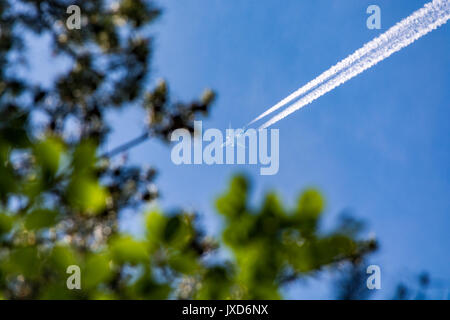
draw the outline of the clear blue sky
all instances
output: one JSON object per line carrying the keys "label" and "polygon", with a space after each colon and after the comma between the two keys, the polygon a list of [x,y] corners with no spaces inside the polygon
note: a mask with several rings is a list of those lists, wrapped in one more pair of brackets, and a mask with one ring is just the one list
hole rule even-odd
{"label": "clear blue sky", "polygon": [[[311,186],[318,187],[327,199],[326,224],[331,226],[339,213],[348,209],[368,224],[367,233],[374,232],[382,245],[370,262],[381,266],[383,287],[373,298],[391,298],[399,281],[414,281],[414,275],[426,269],[444,287],[432,293],[435,298],[441,298],[450,287],[450,237],[448,232],[450,223],[450,108],[450,25],[445,25],[301,110],[276,124],[280,131],[280,170],[276,176],[260,176],[258,168],[247,166],[176,166],[170,162],[170,147],[150,141],[130,151],[130,161],[143,165],[155,165],[160,171],[157,183],[162,195],[159,204],[164,208],[189,207],[202,213],[207,230],[215,235],[220,228],[220,220],[215,216],[213,204],[215,197],[223,191],[233,173],[245,171],[252,179],[254,190],[253,202],[258,203],[265,191],[275,189],[287,205],[292,205],[302,189]],[[165,0],[159,2],[165,13],[151,31],[156,37],[153,64],[152,84],[159,78],[168,79],[173,97],[187,101],[200,95],[205,87],[211,87],[219,93],[211,115],[204,121],[204,126],[217,128],[240,127],[270,106],[423,5],[426,0],[354,0],[350,1],[326,0],[307,1],[293,0]],[[138,108],[111,115],[114,132],[108,146],[113,147],[138,135],[143,127],[143,114]],[[291,286],[285,294],[290,298],[332,298],[325,276],[304,286]],[[381,6],[382,30],[368,30],[366,26],[366,9],[371,3]],[[123,218],[124,229],[137,230],[140,224],[139,219],[127,214]]]}

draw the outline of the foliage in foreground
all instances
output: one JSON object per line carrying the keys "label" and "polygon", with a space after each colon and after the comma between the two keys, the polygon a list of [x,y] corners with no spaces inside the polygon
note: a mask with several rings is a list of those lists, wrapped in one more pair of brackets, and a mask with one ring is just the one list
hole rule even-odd
{"label": "foliage in foreground", "polygon": [[[0,297],[8,299],[77,298],[83,299],[124,298],[148,299],[159,298],[280,298],[283,285],[344,261],[356,263],[376,245],[371,241],[358,241],[357,236],[344,227],[325,235],[318,232],[324,202],[317,192],[311,190],[304,193],[293,210],[284,209],[274,194],[268,194],[260,208],[254,209],[248,206],[248,181],[241,177],[234,178],[229,189],[217,202],[217,209],[224,219],[223,237],[216,240],[204,236],[195,220],[195,215],[183,211],[167,214],[155,211],[146,214],[146,237],[141,239],[119,232],[119,215],[124,209],[139,210],[142,205],[159,197],[154,184],[156,171],[113,161],[104,148],[110,129],[105,117],[109,111],[134,106],[142,107],[149,117],[141,140],[150,137],[166,141],[171,132],[179,128],[192,129],[193,120],[200,115],[207,114],[215,95],[209,90],[199,99],[189,103],[171,102],[165,81],[152,88],[148,88],[152,42],[147,28],[161,12],[149,1],[122,0],[110,8],[109,1],[97,0],[69,1],[60,0],[12,1],[0,0]],[[55,61],[63,57],[66,64],[49,85],[33,82],[21,72],[28,58],[25,37],[31,34],[47,36]],[[84,20],[81,30],[67,30],[64,21],[68,4],[78,4],[82,9]],[[81,290],[68,290],[66,286],[67,268],[70,264],[81,267]],[[226,259],[217,253],[225,248],[229,251]]]}
{"label": "foliage in foreground", "polygon": [[[184,212],[165,215],[155,210],[146,214],[146,237],[141,239],[116,231],[102,246],[80,247],[74,245],[69,234],[58,237],[62,222],[58,222],[60,214],[57,210],[36,209],[23,216],[2,214],[0,228],[4,245],[1,249],[0,278],[0,288],[4,298],[34,298],[59,299],[63,298],[90,299],[163,299],[169,298],[220,299],[281,299],[280,290],[285,284],[345,261],[357,263],[368,253],[375,249],[375,242],[354,240],[345,226],[325,235],[318,232],[324,201],[317,191],[307,190],[300,197],[296,207],[292,210],[284,210],[275,194],[267,195],[260,209],[255,210],[248,206],[248,181],[240,175],[232,180],[229,188],[217,201],[217,209],[224,218],[224,228],[221,241],[217,242],[203,234],[196,226],[195,215]],[[81,290],[68,290],[66,286],[66,268],[70,265],[79,265],[82,271]],[[225,245],[232,254],[226,259],[214,258],[220,244]],[[83,212],[79,218],[85,219]]]}

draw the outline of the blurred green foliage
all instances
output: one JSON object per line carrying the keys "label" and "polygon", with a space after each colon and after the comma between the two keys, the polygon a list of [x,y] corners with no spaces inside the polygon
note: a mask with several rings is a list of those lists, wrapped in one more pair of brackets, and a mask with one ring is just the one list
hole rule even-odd
{"label": "blurred green foliage", "polygon": [[[105,119],[107,111],[139,104],[149,116],[143,138],[151,137],[167,142],[170,133],[179,128],[193,129],[193,120],[200,115],[207,115],[214,100],[214,93],[207,89],[202,97],[189,103],[171,101],[167,84],[163,80],[153,88],[148,88],[152,40],[146,28],[158,17],[160,10],[149,1],[123,0],[112,6],[109,1],[94,0],[72,1],[16,1],[0,0],[0,298],[11,299],[161,299],[172,298],[195,299],[272,299],[281,298],[283,285],[343,262],[357,263],[376,247],[375,241],[361,240],[344,226],[324,235],[319,230],[325,201],[317,190],[308,190],[302,193],[294,210],[284,208],[275,194],[268,194],[259,209],[249,207],[249,181],[241,176],[234,177],[227,191],[217,201],[217,210],[223,218],[222,238],[214,239],[204,235],[197,222],[195,214],[183,211],[165,214],[156,210],[146,213],[145,238],[137,238],[119,231],[118,216],[124,209],[141,210],[143,205],[157,198],[158,192],[154,185],[156,169],[132,166],[126,161],[113,161],[104,149],[110,129]],[[68,69],[59,73],[50,87],[34,83],[17,71],[27,63],[25,38],[27,34],[47,35],[55,57],[63,57],[70,61]],[[65,25],[67,5],[80,5],[84,21],[81,30],[68,30]],[[66,267],[77,264],[81,270],[81,290],[68,290]],[[224,251],[227,259],[219,258]]]}

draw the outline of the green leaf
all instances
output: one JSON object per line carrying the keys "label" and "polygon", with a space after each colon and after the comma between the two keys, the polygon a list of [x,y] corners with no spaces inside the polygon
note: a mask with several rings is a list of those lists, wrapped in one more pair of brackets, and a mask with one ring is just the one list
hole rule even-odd
{"label": "green leaf", "polygon": [[10,258],[10,262],[9,267],[11,268],[10,272],[14,274],[21,274],[27,278],[35,279],[39,277],[41,269],[40,269],[42,261],[39,256],[36,247],[25,247],[21,248],[18,248],[12,251]]}
{"label": "green leaf", "polygon": [[176,252],[170,256],[168,260],[169,265],[176,271],[185,274],[193,274],[198,271],[200,266],[198,262],[197,257],[193,252],[185,253],[187,254],[181,254],[180,252]]}
{"label": "green leaf", "polygon": [[177,215],[176,216],[170,217],[168,221],[164,230],[164,239],[167,243],[171,241],[177,236],[177,232],[178,232],[182,224],[181,217]]}
{"label": "green leaf", "polygon": [[110,251],[113,258],[117,263],[122,264],[128,263],[132,265],[148,261],[149,255],[146,246],[145,242],[135,240],[130,236],[120,236],[113,239],[110,244]]}
{"label": "green leaf", "polygon": [[75,253],[71,247],[67,246],[60,245],[56,245],[52,250],[50,254],[49,262],[51,263],[53,269],[65,274],[68,266],[73,265],[78,265]]}
{"label": "green leaf", "polygon": [[33,230],[45,228],[48,228],[55,225],[57,221],[58,212],[52,210],[44,209],[37,209],[28,214],[25,219],[25,227],[28,229]]}
{"label": "green leaf", "polygon": [[67,191],[67,195],[71,204],[75,207],[86,213],[91,214],[96,214],[100,212],[104,209],[106,205],[106,201],[108,194],[105,188],[100,185],[96,180],[83,176],[75,176],[72,180],[69,186]]}
{"label": "green leaf", "polygon": [[165,228],[167,222],[167,218],[157,211],[152,211],[146,214],[146,234],[150,251],[154,252],[162,242]]}
{"label": "green leaf", "polygon": [[304,192],[301,196],[298,202],[297,211],[296,209],[297,214],[304,217],[317,218],[319,217],[324,208],[325,203],[319,191],[313,189],[309,189]]}
{"label": "green leaf", "polygon": [[72,165],[74,169],[75,173],[80,174],[90,173],[94,166],[96,162],[96,148],[95,144],[87,140],[80,143],[76,148],[73,154]]}
{"label": "green leaf", "polygon": [[195,299],[206,300],[215,299],[213,300],[224,299],[231,299],[230,292],[232,284],[229,273],[227,269],[221,266],[214,266],[207,269],[203,278],[201,285],[199,289],[196,293]]}
{"label": "green leaf", "polygon": [[164,237],[165,242],[172,248],[181,249],[185,248],[189,244],[190,244],[195,235],[195,231],[192,225],[192,216],[187,214],[179,214],[169,218],[165,228]]}
{"label": "green leaf", "polygon": [[100,284],[105,282],[109,280],[113,274],[110,265],[110,259],[108,255],[103,253],[98,253],[94,254],[90,254],[86,260],[85,264],[81,271],[82,289],[89,290],[94,288]]}
{"label": "green leaf", "polygon": [[216,203],[216,207],[219,212],[229,218],[234,218],[240,216],[246,208],[247,203],[248,183],[246,179],[242,176],[236,176],[231,181],[229,190],[223,196],[219,197]]}
{"label": "green leaf", "polygon": [[46,172],[48,172],[53,175],[56,174],[59,167],[61,156],[64,150],[64,146],[62,142],[55,138],[48,138],[38,143],[34,147],[34,153],[38,162]]}
{"label": "green leaf", "polygon": [[0,235],[7,233],[12,229],[14,220],[13,217],[2,213],[0,213]]}

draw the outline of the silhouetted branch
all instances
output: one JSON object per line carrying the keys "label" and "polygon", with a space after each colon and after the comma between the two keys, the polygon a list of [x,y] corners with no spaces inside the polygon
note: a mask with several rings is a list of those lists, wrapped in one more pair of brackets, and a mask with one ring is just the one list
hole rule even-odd
{"label": "silhouetted branch", "polygon": [[100,156],[100,158],[110,158],[116,155],[124,152],[140,144],[146,140],[150,137],[150,133],[151,132],[147,131],[135,138],[115,148],[108,152],[107,152]]}

